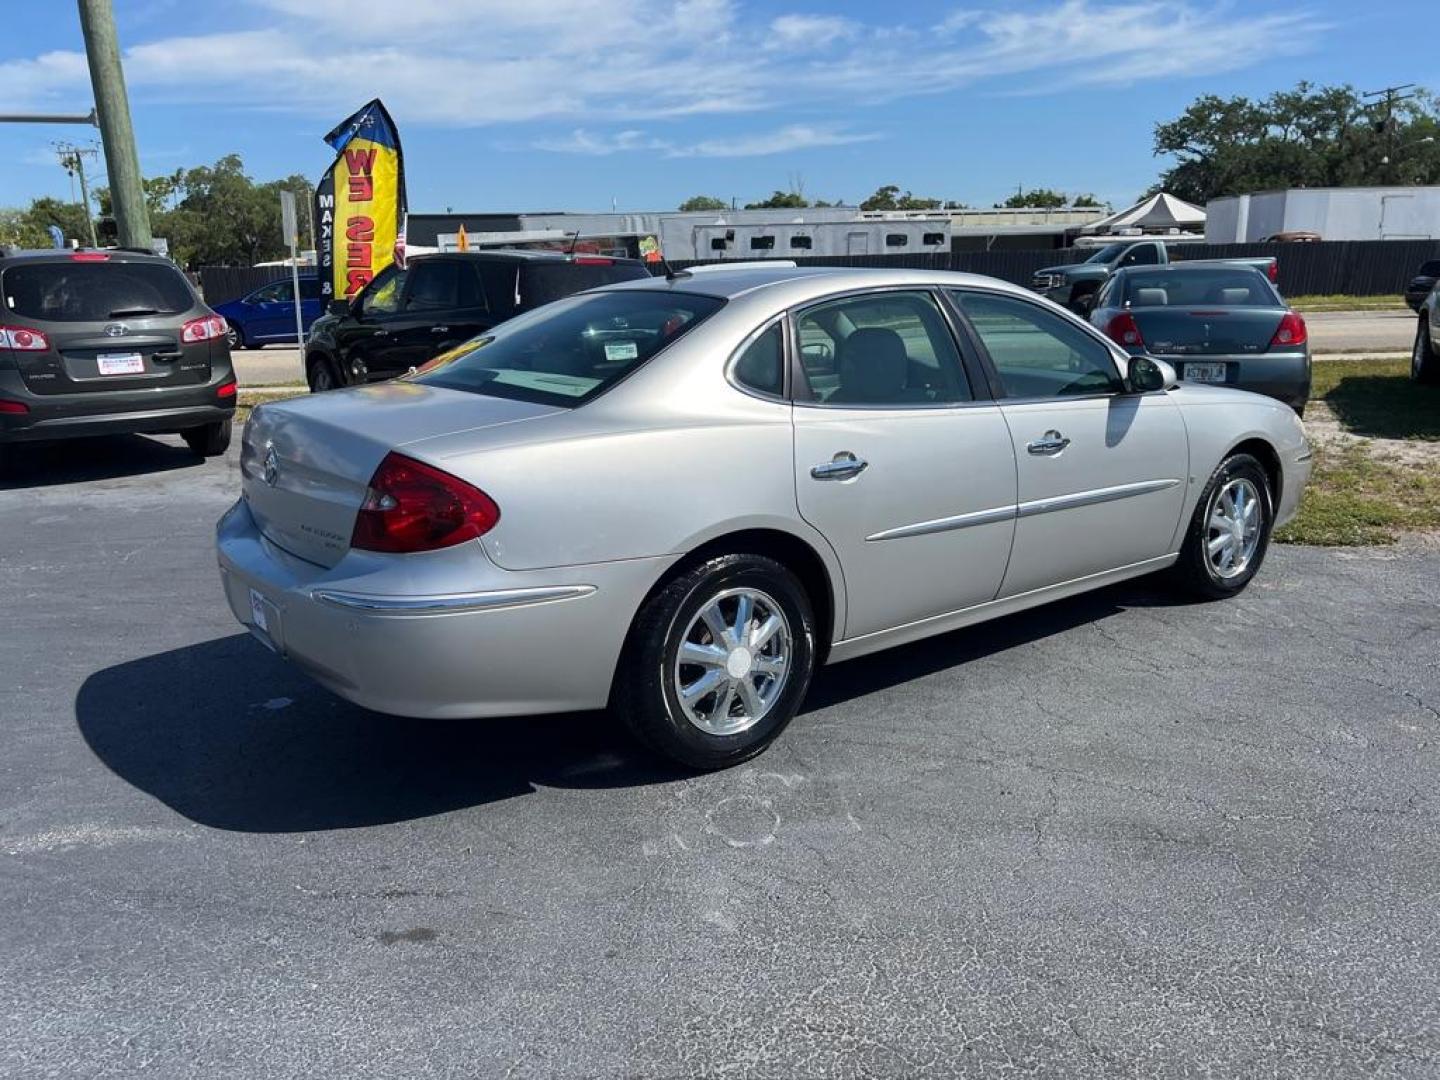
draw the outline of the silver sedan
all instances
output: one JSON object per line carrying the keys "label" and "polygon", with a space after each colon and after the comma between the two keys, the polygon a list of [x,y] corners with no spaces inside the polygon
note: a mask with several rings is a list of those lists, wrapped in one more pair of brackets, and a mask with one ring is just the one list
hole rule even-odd
{"label": "silver sedan", "polygon": [[1126,353],[1072,314],[1024,290],[982,277],[924,271],[805,269],[769,266],[690,271],[576,295],[506,323],[396,381],[258,407],[243,434],[243,496],[217,525],[220,570],[231,610],[259,639],[345,698],[384,712],[422,718],[479,717],[608,707],[651,747],[695,768],[725,767],[759,753],[795,715],[817,668],[1154,571],[1169,570],[1181,585],[1212,599],[1238,594],[1261,567],[1272,529],[1294,515],[1311,466],[1301,421],[1278,401],[1234,389],[1179,383],[1165,362]]}

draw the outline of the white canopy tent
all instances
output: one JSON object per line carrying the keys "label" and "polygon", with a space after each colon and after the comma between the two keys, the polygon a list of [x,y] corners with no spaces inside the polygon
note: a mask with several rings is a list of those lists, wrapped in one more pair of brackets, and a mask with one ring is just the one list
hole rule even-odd
{"label": "white canopy tent", "polygon": [[1125,230],[1139,230],[1147,232],[1160,232],[1176,229],[1186,231],[1203,231],[1206,220],[1206,211],[1166,193],[1161,192],[1127,209],[1086,226],[1081,231],[1086,234],[1115,233]]}

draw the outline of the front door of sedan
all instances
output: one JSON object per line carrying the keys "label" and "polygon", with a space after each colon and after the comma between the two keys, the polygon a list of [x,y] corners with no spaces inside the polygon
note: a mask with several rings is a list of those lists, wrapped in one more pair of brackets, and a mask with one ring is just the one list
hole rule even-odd
{"label": "front door of sedan", "polygon": [[1000,407],[972,385],[977,369],[964,366],[949,325],[935,296],[924,290],[870,292],[819,304],[794,313],[795,336],[802,362],[795,372],[794,463],[798,511],[829,540],[842,565],[848,603],[843,638],[851,639],[990,601],[1001,584],[1013,537],[1016,482],[1014,454]]}
{"label": "front door of sedan", "polygon": [[391,374],[402,374],[412,366],[418,367],[440,353],[490,328],[496,322],[489,315],[475,261],[467,258],[428,257],[416,261],[410,272],[400,313],[391,329],[394,343],[387,356]]}
{"label": "front door of sedan", "polygon": [[390,354],[397,346],[397,326],[407,271],[392,263],[378,274],[363,290],[352,305],[352,313],[340,321],[334,332],[347,381],[364,381],[369,378],[384,377],[393,367]]}
{"label": "front door of sedan", "polygon": [[1188,479],[1188,436],[1179,410],[1164,392],[1127,393],[1110,347],[1085,327],[1037,302],[1006,294],[957,289],[951,293],[986,352],[1002,390],[1002,408],[1013,442],[1018,478],[1018,504],[1014,548],[1000,595],[1006,597],[1162,557],[1173,552]]}

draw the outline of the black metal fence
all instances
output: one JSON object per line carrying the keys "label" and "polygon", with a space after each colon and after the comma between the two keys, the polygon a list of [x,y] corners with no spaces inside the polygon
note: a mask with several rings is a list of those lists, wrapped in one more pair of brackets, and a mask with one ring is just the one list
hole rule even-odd
{"label": "black metal fence", "polygon": [[[1171,250],[1178,260],[1273,256],[1278,260],[1280,285],[1285,295],[1398,295],[1423,261],[1440,258],[1440,240],[1393,241],[1373,241],[1228,245],[1176,244]],[[1028,284],[1034,272],[1045,267],[1081,261],[1093,252],[1087,249],[930,253],[926,254],[806,257],[793,260],[804,265],[913,268],[962,271],[995,277],[1018,284]],[[241,296],[267,283],[290,275],[287,267],[242,268],[230,267],[204,267],[198,272],[205,301],[213,306]],[[671,263],[677,269],[697,263]]]}
{"label": "black metal fence", "polygon": [[[1423,261],[1440,258],[1440,241],[1373,241],[1227,245],[1183,244],[1170,249],[1177,260],[1275,256],[1278,261],[1280,286],[1286,295],[1398,295]],[[800,264],[864,267],[887,267],[950,270],[981,274],[1026,286],[1037,269],[1080,261],[1094,253],[1088,249],[1044,250],[957,252],[891,256],[883,255],[807,257],[793,260]],[[671,263],[675,269],[695,263]]]}

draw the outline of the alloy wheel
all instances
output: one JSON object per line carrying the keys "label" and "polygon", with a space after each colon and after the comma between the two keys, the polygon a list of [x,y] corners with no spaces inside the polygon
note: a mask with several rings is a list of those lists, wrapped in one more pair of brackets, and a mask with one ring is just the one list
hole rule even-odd
{"label": "alloy wheel", "polygon": [[1206,555],[1212,571],[1219,579],[1228,580],[1239,576],[1247,570],[1254,558],[1260,543],[1264,518],[1259,490],[1249,479],[1235,478],[1224,484],[1211,502],[1206,539]]}
{"label": "alloy wheel", "polygon": [[766,717],[784,691],[793,661],[793,640],[790,625],[780,604],[766,593],[752,588],[727,589],[710,598],[691,620],[680,641],[672,675],[675,694],[687,718],[696,727],[709,735],[732,735],[746,731]]}

